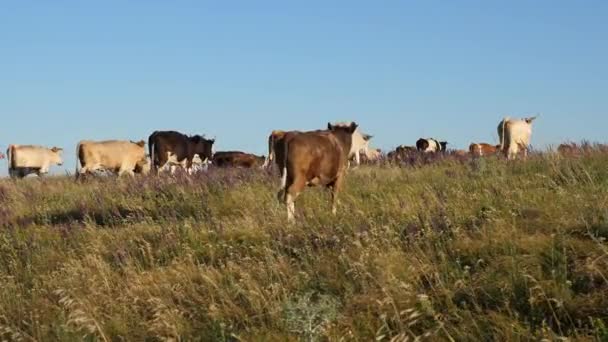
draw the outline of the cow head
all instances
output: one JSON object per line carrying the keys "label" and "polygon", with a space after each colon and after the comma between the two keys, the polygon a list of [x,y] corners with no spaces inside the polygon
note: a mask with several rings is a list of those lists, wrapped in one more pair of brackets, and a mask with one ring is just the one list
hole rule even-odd
{"label": "cow head", "polygon": [[442,151],[446,151],[447,149],[448,142],[444,141],[443,141],[439,143],[441,147],[440,150]]}
{"label": "cow head", "polygon": [[139,140],[141,141],[131,141],[131,143],[135,144],[141,147],[144,147],[145,145],[145,141],[143,140]]}
{"label": "cow head", "polygon": [[524,121],[529,124],[530,124],[539,116],[532,116],[534,117],[525,118]]}
{"label": "cow head", "polygon": [[334,132],[340,132],[338,131],[346,132],[350,134],[353,134],[356,130],[358,128],[358,124],[354,123],[356,122],[352,122],[348,125],[338,124],[334,125],[329,122],[328,123],[328,130]]}
{"label": "cow head", "polygon": [[63,149],[58,147],[53,147],[49,150],[52,152],[51,162],[56,164],[56,165],[60,166],[63,164],[62,155]]}
{"label": "cow head", "polygon": [[216,139],[207,139],[199,135],[194,136],[190,137],[190,142],[192,145],[193,151],[196,155],[197,153],[201,159],[201,160],[205,160],[206,158],[211,159],[213,155],[213,145]]}
{"label": "cow head", "polygon": [[150,156],[146,154],[144,158],[138,161],[135,165],[134,172],[140,174],[146,175],[150,172],[151,168],[151,161],[149,157]]}

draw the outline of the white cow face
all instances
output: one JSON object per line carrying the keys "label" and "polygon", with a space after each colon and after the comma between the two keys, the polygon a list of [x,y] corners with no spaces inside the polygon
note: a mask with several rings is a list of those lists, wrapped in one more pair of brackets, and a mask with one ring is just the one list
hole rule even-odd
{"label": "white cow face", "polygon": [[63,150],[62,148],[54,147],[51,150],[51,162],[59,166],[60,166],[63,164],[62,155]]}

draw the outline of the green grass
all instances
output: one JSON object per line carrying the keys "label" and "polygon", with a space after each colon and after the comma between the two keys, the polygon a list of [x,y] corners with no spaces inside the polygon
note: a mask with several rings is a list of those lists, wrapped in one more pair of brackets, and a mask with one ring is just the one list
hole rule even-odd
{"label": "green grass", "polygon": [[219,170],[191,178],[92,179],[80,183],[65,177],[0,182],[0,340],[76,340],[170,340],[257,341],[322,340],[401,341],[414,339],[467,341],[554,340],[564,336],[577,341],[608,340],[608,154],[590,153],[582,157],[562,158],[548,155],[510,163],[497,159],[468,162],[443,161],[422,167],[366,166],[349,172],[337,216],[330,215],[328,194],[320,189],[309,189],[297,200],[298,224],[286,224],[286,210],[276,201],[279,179],[276,175],[238,170]]}

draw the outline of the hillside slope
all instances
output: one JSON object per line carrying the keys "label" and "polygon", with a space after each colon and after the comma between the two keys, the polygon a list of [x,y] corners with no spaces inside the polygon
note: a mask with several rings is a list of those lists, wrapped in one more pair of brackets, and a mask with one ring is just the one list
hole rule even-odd
{"label": "hillside slope", "polygon": [[579,340],[608,339],[608,154],[593,153],[577,158],[536,157],[524,163],[489,160],[466,162],[445,161],[423,167],[365,166],[349,173],[337,217],[330,215],[327,192],[309,188],[297,203],[299,223],[287,226],[285,209],[277,202],[278,177],[269,173],[238,170],[215,170],[190,178],[93,179],[78,183],[67,177],[0,182],[0,337],[9,340],[81,340],[84,335],[93,340],[193,339],[202,340],[412,340],[418,336],[433,340],[517,340],[566,336]]}

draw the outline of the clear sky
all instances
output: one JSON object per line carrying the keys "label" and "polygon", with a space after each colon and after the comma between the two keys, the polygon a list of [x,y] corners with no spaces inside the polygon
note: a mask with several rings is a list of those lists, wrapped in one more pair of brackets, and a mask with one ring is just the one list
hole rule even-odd
{"label": "clear sky", "polygon": [[[146,139],[153,130],[174,129],[192,134],[203,133],[217,138],[216,150],[236,149],[265,154],[267,134],[273,129],[316,129],[326,126],[327,121],[356,120],[365,132],[374,135],[375,146],[388,150],[399,144],[413,144],[417,138],[430,136],[449,141],[451,147],[464,148],[472,141],[497,142],[496,125],[503,116],[521,117],[541,112],[534,128],[533,146],[554,144],[567,139],[607,141],[608,126],[608,1],[249,1],[112,1],[44,1],[0,1],[0,149],[5,150],[8,143],[55,145],[66,148],[65,167],[73,171],[75,145],[79,139]],[[6,162],[0,162],[0,175],[6,175]]]}

